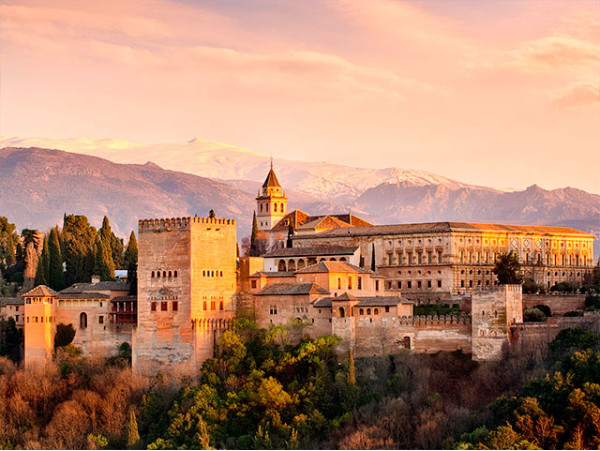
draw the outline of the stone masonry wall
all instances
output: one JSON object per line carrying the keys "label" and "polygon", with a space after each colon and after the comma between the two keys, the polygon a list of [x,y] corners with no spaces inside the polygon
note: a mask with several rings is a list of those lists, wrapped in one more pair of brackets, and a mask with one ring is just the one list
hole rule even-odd
{"label": "stone masonry wall", "polygon": [[553,316],[561,316],[570,311],[583,311],[585,307],[585,294],[556,295],[552,294],[541,295],[529,294],[523,294],[523,309],[534,307],[537,305],[545,305],[549,307]]}

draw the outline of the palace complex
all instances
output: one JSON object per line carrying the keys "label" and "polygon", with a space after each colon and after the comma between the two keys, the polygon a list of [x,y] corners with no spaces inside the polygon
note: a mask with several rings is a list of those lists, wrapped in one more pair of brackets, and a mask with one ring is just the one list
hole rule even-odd
{"label": "palace complex", "polygon": [[[516,330],[523,337],[523,299],[520,285],[498,285],[492,270],[498,255],[514,251],[521,262],[523,275],[547,289],[560,282],[582,283],[593,270],[593,235],[570,228],[458,222],[387,225],[374,225],[352,214],[314,216],[299,210],[288,211],[286,197],[272,167],[257,197],[257,239],[254,246],[262,256],[236,258],[236,220],[192,217],[139,220],[139,243],[137,296],[130,296],[127,284],[119,282],[99,282],[76,284],[58,293],[42,285],[15,299],[0,302],[0,313],[15,318],[25,329],[25,365],[41,364],[52,356],[58,324],[71,324],[76,331],[73,343],[87,353],[105,356],[114,355],[122,342],[131,343],[134,371],[151,376],[158,371],[196,372],[205,360],[213,356],[219,339],[239,310],[254,317],[261,328],[290,323],[292,334],[316,336],[334,334],[342,338],[336,349],[341,358],[352,348],[359,357],[407,349],[417,352],[458,351],[471,354],[476,360],[497,359],[509,350]],[[460,313],[443,316],[415,316],[415,307],[435,303],[460,305]]]}

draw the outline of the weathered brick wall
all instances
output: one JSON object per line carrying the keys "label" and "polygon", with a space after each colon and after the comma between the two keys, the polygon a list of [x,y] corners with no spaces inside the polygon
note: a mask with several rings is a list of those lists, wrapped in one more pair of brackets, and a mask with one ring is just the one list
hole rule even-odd
{"label": "weathered brick wall", "polygon": [[579,294],[558,295],[550,294],[542,295],[528,294],[523,294],[523,308],[530,308],[541,304],[549,307],[553,316],[561,316],[570,311],[583,311],[585,307],[585,294]]}

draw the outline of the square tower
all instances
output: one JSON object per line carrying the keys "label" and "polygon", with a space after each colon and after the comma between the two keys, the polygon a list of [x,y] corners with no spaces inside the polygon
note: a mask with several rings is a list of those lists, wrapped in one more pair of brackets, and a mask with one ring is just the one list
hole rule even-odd
{"label": "square tower", "polygon": [[139,221],[138,286],[138,326],[133,335],[133,367],[139,374],[154,374],[157,370],[190,373],[198,370],[205,359],[211,358],[219,336],[230,325],[235,313],[236,271],[236,220],[209,218],[186,217],[167,219],[145,220]]}
{"label": "square tower", "polygon": [[24,346],[25,350],[24,361],[26,368],[45,365],[51,358],[54,348],[56,299],[57,293],[45,285],[40,285],[23,295],[25,301],[24,306]]}

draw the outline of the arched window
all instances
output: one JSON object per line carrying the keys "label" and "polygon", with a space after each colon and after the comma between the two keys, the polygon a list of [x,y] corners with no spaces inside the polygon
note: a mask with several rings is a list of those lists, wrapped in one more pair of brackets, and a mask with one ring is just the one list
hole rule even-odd
{"label": "arched window", "polygon": [[374,315],[378,315],[379,313],[378,309],[376,307],[374,310]]}
{"label": "arched window", "polygon": [[346,262],[347,261],[345,257],[341,257],[340,260],[342,262]]}
{"label": "arched window", "polygon": [[361,315],[364,315],[364,309],[361,308],[359,311],[360,316]]}
{"label": "arched window", "polygon": [[87,328],[87,314],[84,312],[83,311],[80,315],[80,329],[84,329]]}
{"label": "arched window", "polygon": [[339,316],[341,317],[345,317],[345,311],[343,307],[340,307],[339,310]]}
{"label": "arched window", "polygon": [[215,270],[211,271],[211,277],[214,277],[215,275],[214,271]]}
{"label": "arched window", "polygon": [[160,278],[161,274],[161,272],[159,271],[157,271],[157,278]]}
{"label": "arched window", "polygon": [[278,211],[278,206],[276,202],[274,205],[274,207],[273,211],[276,212]]}
{"label": "arched window", "polygon": [[172,271],[169,271],[168,273],[168,277],[171,278],[172,276]]}
{"label": "arched window", "polygon": [[167,275],[166,271],[165,272],[164,270],[162,275],[164,279]]}
{"label": "arched window", "polygon": [[303,259],[299,259],[297,266],[298,271],[299,270],[305,268],[305,263]]}
{"label": "arched window", "polygon": [[283,272],[287,271],[286,270],[286,264],[284,260],[280,260],[278,264],[278,271]]}
{"label": "arched window", "polygon": [[289,260],[288,265],[288,271],[295,271],[296,269],[295,261],[293,260]]}
{"label": "arched window", "polygon": [[151,273],[151,278],[154,278],[155,277],[155,273],[153,270]]}
{"label": "arched window", "polygon": [[223,277],[223,271],[220,271],[219,274],[220,277]]}
{"label": "arched window", "polygon": [[178,273],[175,269],[174,273],[174,277],[178,277]]}

